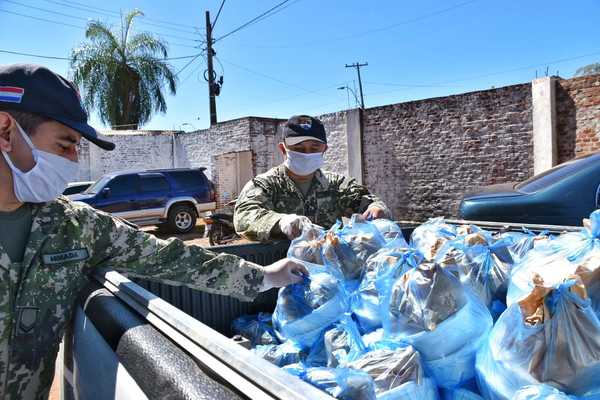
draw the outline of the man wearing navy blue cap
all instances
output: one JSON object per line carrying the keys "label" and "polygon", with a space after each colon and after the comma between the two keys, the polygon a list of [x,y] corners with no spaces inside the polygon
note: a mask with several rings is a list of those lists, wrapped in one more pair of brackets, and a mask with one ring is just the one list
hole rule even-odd
{"label": "man wearing navy blue cap", "polygon": [[173,281],[205,291],[233,296],[243,300],[251,300],[261,291],[298,282],[306,271],[302,265],[286,259],[266,267],[255,265],[232,255],[214,253],[197,246],[187,246],[177,239],[160,240],[119,219],[80,203],[73,203],[60,196],[68,182],[78,177],[78,163],[77,144],[84,138],[106,150],[113,150],[114,144],[102,138],[87,122],[87,117],[75,88],[69,81],[41,66],[19,64],[15,65],[0,65],[0,227],[0,398],[21,399],[42,399],[47,398],[54,374],[54,365],[60,340],[73,311],[75,298],[87,281],[87,276],[97,267],[110,265],[123,272],[152,279]]}
{"label": "man wearing navy blue cap", "polygon": [[236,203],[234,218],[236,232],[251,240],[265,241],[284,236],[292,240],[299,236],[303,226],[311,222],[327,228],[331,227],[336,220],[354,213],[362,213],[366,219],[390,218],[391,214],[386,205],[366,188],[352,179],[320,169],[324,163],[324,154],[327,149],[326,129],[318,119],[305,115],[298,115],[290,118],[284,126],[283,141],[278,147],[285,158],[284,163],[249,181],[240,194]]}

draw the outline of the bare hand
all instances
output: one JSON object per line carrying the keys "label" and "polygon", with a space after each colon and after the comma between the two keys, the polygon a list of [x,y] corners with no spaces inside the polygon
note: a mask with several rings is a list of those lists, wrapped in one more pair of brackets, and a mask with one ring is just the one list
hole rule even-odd
{"label": "bare hand", "polygon": [[367,220],[370,220],[384,218],[386,217],[385,211],[382,209],[378,207],[369,207],[361,216]]}
{"label": "bare hand", "polygon": [[304,276],[308,276],[308,271],[305,266],[298,262],[285,258],[274,263],[268,266],[264,267],[264,277],[261,291],[265,291],[275,287],[282,287],[301,282]]}

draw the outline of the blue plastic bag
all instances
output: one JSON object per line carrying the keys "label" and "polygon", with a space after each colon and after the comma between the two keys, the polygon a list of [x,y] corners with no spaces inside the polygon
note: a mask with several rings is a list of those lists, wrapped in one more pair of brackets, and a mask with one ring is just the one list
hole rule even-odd
{"label": "blue plastic bag", "polygon": [[379,232],[387,243],[394,240],[399,239],[405,240],[404,239],[401,229],[399,225],[392,221],[387,219],[376,219],[368,222],[373,225],[374,225]]}
{"label": "blue plastic bag", "polygon": [[322,250],[325,240],[325,231],[321,228],[315,225],[308,225],[303,227],[302,235],[291,242],[290,246],[287,253],[288,258],[296,260],[306,264],[322,266],[324,263]]}
{"label": "blue plastic bag", "polygon": [[302,349],[293,343],[289,341],[279,345],[259,345],[251,350],[253,353],[279,367],[301,362],[302,356]]}
{"label": "blue plastic bag", "polygon": [[455,388],[474,377],[474,365],[476,353],[492,327],[492,319],[488,310],[481,300],[469,289],[463,286],[455,276],[432,263],[422,263],[418,267],[407,272],[399,278],[389,281],[385,280],[379,283],[383,287],[382,310],[383,326],[386,339],[399,340],[412,345],[420,352],[428,375],[432,376],[440,387]]}
{"label": "blue plastic bag", "polygon": [[534,385],[526,386],[517,391],[511,400],[577,400],[577,398],[566,394],[549,385],[539,384],[541,385]]}
{"label": "blue plastic bag", "polygon": [[508,284],[509,276],[512,265],[512,259],[506,248],[512,243],[507,239],[495,240],[489,235],[479,232],[446,243],[437,254],[435,260],[440,265],[460,278],[461,282],[475,291],[486,305],[490,308],[494,300],[504,301]]}
{"label": "blue plastic bag", "polygon": [[410,239],[410,245],[422,254],[426,260],[430,261],[434,260],[438,250],[443,246],[446,241],[456,239],[457,236],[455,227],[451,225],[444,223],[444,218],[432,218],[425,223],[414,229]]}
{"label": "blue plastic bag", "polygon": [[538,234],[536,234],[525,228],[523,228],[522,232],[510,232],[502,233],[499,237],[504,240],[507,240],[510,244],[508,248],[511,255],[515,263],[517,263],[526,256],[528,252],[536,247],[536,244],[543,244],[552,239],[552,236],[545,231]]}
{"label": "blue plastic bag", "polygon": [[327,367],[336,367],[344,364],[350,359],[354,359],[360,354],[366,351],[366,347],[362,340],[360,333],[356,324],[352,319],[349,314],[345,314],[335,327],[327,331],[324,336],[324,345],[326,353],[327,363]]}
{"label": "blue plastic bag", "polygon": [[237,334],[241,335],[250,341],[252,347],[259,345],[266,345],[279,344],[279,341],[275,332],[272,326],[272,315],[267,313],[260,313],[257,315],[251,315],[239,317],[233,321],[232,325],[233,331]]}
{"label": "blue plastic bag", "polygon": [[582,397],[600,393],[600,322],[591,308],[589,298],[586,298],[581,280],[577,278],[568,280],[555,288],[547,288],[540,286],[521,302],[511,305],[498,320],[487,340],[478,353],[476,367],[479,386],[486,399],[510,399],[521,387],[543,383],[550,384],[566,393]]}
{"label": "blue plastic bag", "polygon": [[456,389],[447,389],[441,390],[441,399],[444,400],[484,400],[484,398],[478,394],[470,390],[463,388]]}
{"label": "blue plastic bag", "polygon": [[276,306],[273,316],[273,324],[281,340],[290,340],[303,348],[310,349],[322,336],[325,330],[342,316],[348,310],[349,306],[346,294],[338,279],[325,271],[325,267],[307,266],[310,274],[302,283],[296,284],[280,289]]}
{"label": "blue plastic bag", "polygon": [[335,398],[343,400],[376,400],[374,384],[372,379],[366,372],[345,368],[308,368],[299,375],[302,379],[325,391]]}
{"label": "blue plastic bag", "polygon": [[354,280],[361,277],[368,258],[384,246],[386,242],[375,226],[362,220],[359,215],[354,215],[347,226],[342,227],[339,221],[325,234],[325,242],[322,249],[325,265],[329,267],[333,270],[340,270],[346,280]]}
{"label": "blue plastic bag", "polygon": [[347,363],[347,367],[366,372],[370,375],[374,382],[377,399],[403,399],[410,398],[427,400],[428,399],[437,399],[437,390],[435,384],[424,373],[419,353],[411,346],[388,342],[378,348],[364,353],[354,360]]}
{"label": "blue plastic bag", "polygon": [[368,259],[365,271],[359,286],[352,299],[352,310],[358,321],[362,332],[367,333],[382,327],[380,308],[379,291],[377,287],[377,277],[387,274],[392,274],[399,276],[408,270],[415,267],[422,260],[422,256],[409,247],[403,239],[397,239],[386,244],[386,246],[373,255]]}

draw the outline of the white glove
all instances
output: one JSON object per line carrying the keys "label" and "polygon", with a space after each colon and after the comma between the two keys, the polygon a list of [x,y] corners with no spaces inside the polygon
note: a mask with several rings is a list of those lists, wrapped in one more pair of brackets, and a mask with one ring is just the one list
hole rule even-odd
{"label": "white glove", "polygon": [[286,235],[288,239],[292,240],[296,238],[301,235],[304,226],[307,226],[311,224],[310,218],[304,216],[300,216],[295,214],[286,214],[280,219],[279,223],[279,227],[282,233]]}
{"label": "white glove", "polygon": [[308,271],[305,266],[298,262],[285,258],[274,263],[268,266],[264,267],[263,271],[264,275],[263,282],[260,292],[265,291],[275,287],[282,287],[301,282],[303,280],[303,276],[308,276]]}

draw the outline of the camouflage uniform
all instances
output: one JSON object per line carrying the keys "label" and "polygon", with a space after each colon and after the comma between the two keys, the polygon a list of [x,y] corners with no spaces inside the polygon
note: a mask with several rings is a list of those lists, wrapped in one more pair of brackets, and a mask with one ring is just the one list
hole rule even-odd
{"label": "camouflage uniform", "polygon": [[261,268],[232,255],[216,254],[197,246],[185,246],[179,239],[161,240],[138,230],[130,224],[84,205],[60,198],[55,201],[33,206],[33,221],[28,243],[22,263],[12,265],[5,250],[0,246],[0,392],[1,398],[20,399],[46,399],[54,374],[54,368],[59,342],[74,310],[74,301],[80,290],[88,282],[88,276],[96,267],[107,266],[127,274],[184,285],[211,292],[229,295],[248,301],[256,295],[263,279]]}
{"label": "camouflage uniform", "polygon": [[362,213],[370,206],[376,206],[383,209],[389,218],[392,214],[383,202],[369,192],[367,188],[359,184],[353,179],[347,178],[341,175],[325,171],[317,170],[308,193],[305,197],[287,174],[284,166],[280,165],[256,177],[245,185],[237,200],[235,209],[234,220],[235,228],[238,233],[251,240],[266,241],[272,238],[272,234],[283,214],[294,214],[307,216],[313,223],[329,228],[339,219],[343,216],[349,216],[354,213]]}

